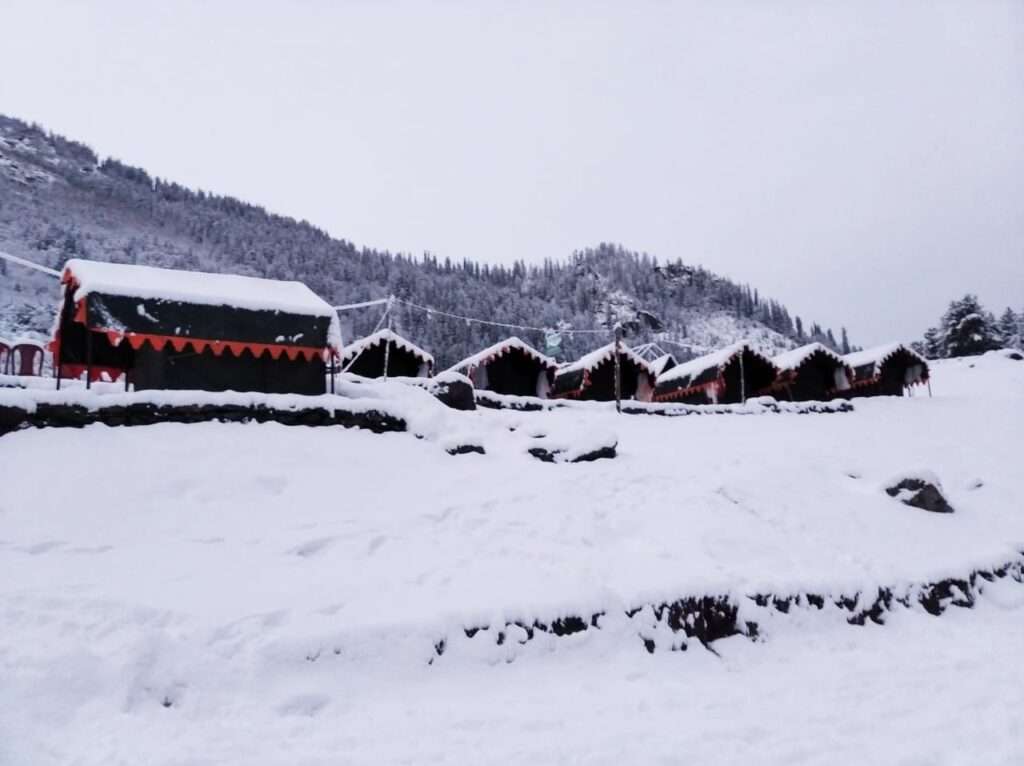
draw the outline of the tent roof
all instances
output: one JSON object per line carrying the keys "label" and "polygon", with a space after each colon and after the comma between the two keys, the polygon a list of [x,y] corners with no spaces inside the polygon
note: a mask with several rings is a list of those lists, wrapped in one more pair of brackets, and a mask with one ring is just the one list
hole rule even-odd
{"label": "tent roof", "polygon": [[548,369],[558,369],[558,364],[554,359],[543,354],[516,336],[513,336],[490,346],[471,356],[464,359],[451,367],[449,371],[463,372],[479,366],[494,357],[498,357],[512,350],[519,350]]}
{"label": "tent roof", "polygon": [[927,361],[911,348],[901,343],[896,342],[879,346],[845,355],[842,359],[847,364],[856,370],[872,365],[872,375],[878,375],[882,364],[892,356],[902,351],[917,359],[921,363],[927,366]]}
{"label": "tent roof", "polygon": [[744,340],[736,343],[714,352],[682,363],[672,368],[660,375],[657,382],[660,384],[686,378],[692,380],[696,379],[709,370],[716,368],[719,372],[737,355],[747,350],[765,359],[770,364],[774,363],[754,348],[749,342]]}
{"label": "tent roof", "polygon": [[678,364],[678,363],[674,356],[670,353],[666,353],[650,362],[649,364],[653,373],[657,376]]}
{"label": "tent roof", "polygon": [[390,342],[400,349],[412,354],[428,364],[433,364],[433,356],[421,348],[386,327],[363,338],[355,340],[344,348],[341,358],[342,363],[348,360],[354,358],[363,352],[379,344]]}
{"label": "tent roof", "polygon": [[[588,353],[574,362],[563,365],[557,371],[556,375],[560,376],[580,371],[591,371],[604,362],[614,357],[615,351],[615,343],[613,342]],[[651,372],[650,364],[627,346],[622,345],[620,350],[622,355],[628,358],[644,370]]]}
{"label": "tent roof", "polygon": [[283,281],[238,275],[169,269],[147,266],[69,259],[64,266],[65,277],[70,273],[78,284],[73,298],[77,301],[91,293],[146,299],[157,299],[182,303],[221,306],[260,311],[277,311],[300,315],[334,318],[336,314],[333,308],[303,283],[296,281]]}
{"label": "tent roof", "polygon": [[779,370],[785,372],[795,370],[801,366],[804,362],[816,353],[822,353],[844,366],[848,364],[841,356],[819,342],[813,342],[785,352],[772,358],[772,361]]}

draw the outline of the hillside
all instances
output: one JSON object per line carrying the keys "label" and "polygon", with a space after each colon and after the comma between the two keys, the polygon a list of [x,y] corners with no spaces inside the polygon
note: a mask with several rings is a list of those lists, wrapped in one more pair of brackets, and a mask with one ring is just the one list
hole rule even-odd
{"label": "hillside", "polygon": [[[340,429],[209,423],[24,430],[0,437],[0,462],[6,467],[0,547],[0,707],[1,761],[9,764],[92,763],[457,763],[672,762],[682,752],[697,762],[828,763],[867,760],[886,763],[1013,763],[1024,679],[1017,656],[1022,636],[1024,529],[1017,448],[1024,425],[1024,363],[996,354],[934,363],[933,397],[858,399],[852,412],[812,415],[774,414],[619,416],[597,404],[543,413],[454,412],[421,395],[408,413],[422,437]],[[672,630],[657,605],[708,596],[736,603],[743,632],[708,643]],[[571,441],[615,434],[619,457],[592,463],[545,465],[524,452],[538,433]],[[890,476],[923,468],[937,474],[956,513],[934,514],[904,506],[881,491]],[[442,441],[462,434],[482,440],[487,454],[448,455]],[[402,401],[419,393],[395,383],[366,384],[367,394]],[[925,609],[913,594],[945,577],[954,584]],[[893,598],[862,625],[850,622],[885,590]]]}
{"label": "hillside", "polygon": [[[69,256],[302,280],[334,305],[393,295],[443,311],[558,330],[609,328],[616,321],[626,322],[633,342],[659,340],[681,357],[704,352],[746,336],[773,352],[813,339],[836,346],[832,333],[798,319],[787,308],[749,288],[679,260],[666,261],[606,243],[574,253],[567,261],[527,265],[524,259],[508,267],[378,251],[333,238],[311,224],[268,213],[260,207],[150,177],[145,171],[111,159],[101,160],[90,148],[12,118],[0,116],[0,249],[58,269]],[[509,331],[447,318],[404,307],[397,312],[395,328],[434,352],[444,367],[506,336]],[[0,262],[0,335],[48,332],[56,291],[51,279]],[[370,332],[380,318],[380,308],[345,315],[347,338]],[[565,336],[558,356],[571,359],[600,344],[593,336]],[[531,343],[544,346],[543,333],[518,332]]]}

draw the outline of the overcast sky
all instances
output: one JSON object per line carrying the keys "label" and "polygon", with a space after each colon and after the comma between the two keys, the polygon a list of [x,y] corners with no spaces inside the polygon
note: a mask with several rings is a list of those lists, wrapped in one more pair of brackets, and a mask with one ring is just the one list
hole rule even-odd
{"label": "overcast sky", "polygon": [[503,262],[567,257],[573,250],[603,241],[707,266],[781,299],[795,312],[833,327],[848,326],[853,340],[864,344],[918,336],[954,296],[974,290],[991,309],[1024,308],[1024,2],[723,2],[535,3],[241,2],[51,2],[0,0],[0,112],[31,120],[167,179],[239,197],[314,223],[339,237],[383,249]]}

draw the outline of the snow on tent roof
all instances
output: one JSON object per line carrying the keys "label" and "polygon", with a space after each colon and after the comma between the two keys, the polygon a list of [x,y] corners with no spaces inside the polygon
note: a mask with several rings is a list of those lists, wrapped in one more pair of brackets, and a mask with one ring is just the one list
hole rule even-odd
{"label": "snow on tent roof", "polygon": [[342,363],[356,357],[364,351],[380,343],[390,341],[398,348],[408,352],[422,359],[425,363],[432,364],[434,360],[433,356],[421,348],[386,327],[363,338],[354,341],[345,347],[341,359]]}
{"label": "snow on tent roof", "polygon": [[[87,323],[91,330],[135,336],[171,337],[303,347],[307,349],[341,347],[340,324],[335,310],[302,283],[272,280],[229,274],[216,274],[72,259],[65,264],[63,276],[65,296],[73,289],[70,299],[84,311],[75,321]],[[63,314],[58,314],[55,336]]]}
{"label": "snow on tent roof", "polygon": [[722,349],[677,365],[659,376],[658,383],[663,383],[684,378],[697,379],[703,373],[713,368],[721,369],[737,354],[746,349],[756,354],[761,354],[747,341],[740,341]]}
{"label": "snow on tent roof", "polygon": [[677,362],[675,358],[670,352],[655,359],[651,362],[649,364],[653,373],[657,376],[677,365]]}
{"label": "snow on tent roof", "polygon": [[542,365],[550,369],[558,369],[558,363],[552,358],[541,353],[515,335],[504,340],[494,344],[471,356],[466,358],[449,368],[450,371],[463,372],[476,367],[494,357],[499,356],[513,349],[519,350]]}
{"label": "snow on tent roof", "polygon": [[813,342],[782,353],[776,356],[771,360],[780,371],[790,371],[799,368],[805,361],[816,353],[823,353],[843,365],[847,364],[841,356],[819,342]]}
{"label": "snow on tent roof", "polygon": [[927,366],[927,361],[911,348],[901,343],[896,342],[875,347],[861,351],[848,354],[842,357],[843,361],[856,370],[872,365],[872,375],[878,375],[882,364],[893,355],[902,351],[917,359],[921,363]]}
{"label": "snow on tent roof", "polygon": [[[614,357],[615,349],[615,343],[613,342],[588,353],[574,362],[563,365],[558,368],[556,375],[560,376],[580,371],[591,371],[604,362]],[[622,345],[620,350],[622,354],[631,360],[644,370],[650,371],[650,364],[627,346]]]}
{"label": "snow on tent roof", "polygon": [[145,299],[156,299],[191,304],[221,306],[260,311],[277,311],[300,315],[335,318],[337,312],[303,283],[296,281],[282,281],[230,274],[178,270],[147,266],[69,259],[64,266],[65,277],[70,273],[78,284],[73,299],[78,301],[91,293]]}

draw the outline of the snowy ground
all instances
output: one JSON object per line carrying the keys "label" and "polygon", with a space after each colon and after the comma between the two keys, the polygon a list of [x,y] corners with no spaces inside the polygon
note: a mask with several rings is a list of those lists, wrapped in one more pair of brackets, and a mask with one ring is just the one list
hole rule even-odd
{"label": "snowy ground", "polygon": [[[833,610],[761,617],[761,640],[735,637],[681,652],[645,653],[632,627],[610,620],[606,629],[524,645],[465,639],[463,627],[602,610],[612,615],[645,603],[691,595],[811,592],[838,594],[954,576],[1014,559],[1024,550],[1024,499],[1019,468],[1024,424],[1024,363],[994,356],[936,364],[933,398],[858,400],[854,413],[663,418],[571,409],[542,413],[432,411],[413,424],[428,438],[324,428],[213,424],[27,431],[1,437],[0,578],[0,763],[506,763],[522,758],[541,763],[1020,763],[1024,758],[1024,662],[1024,586],[1008,580],[986,586],[977,608],[933,617],[919,610],[895,612],[885,626],[851,627]],[[957,513],[942,517],[901,506],[880,490],[891,475],[922,467],[938,474]],[[541,431],[552,442],[617,438],[619,457],[587,464],[542,464],[523,449]],[[486,445],[487,455],[447,455],[452,433]],[[432,646],[443,637],[450,649],[437,658]]]}

